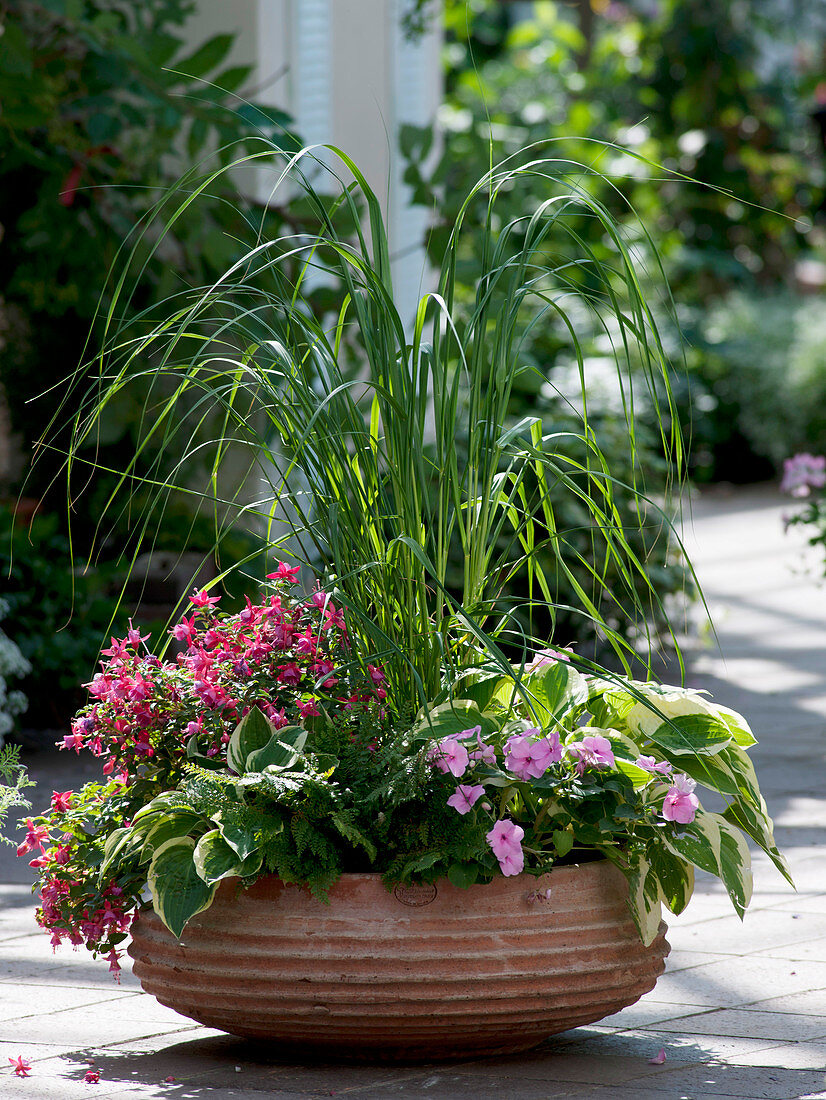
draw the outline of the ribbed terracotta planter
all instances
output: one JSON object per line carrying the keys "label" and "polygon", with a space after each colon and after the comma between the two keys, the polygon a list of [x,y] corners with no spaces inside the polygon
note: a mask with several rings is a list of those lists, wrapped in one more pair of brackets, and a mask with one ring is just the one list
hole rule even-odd
{"label": "ribbed terracotta planter", "polygon": [[[223,882],[211,907],[188,922],[179,944],[151,911],[142,911],[133,926],[129,951],[142,986],[162,1003],[203,1024],[241,1036],[282,1043],[291,1055],[321,1052],[333,1057],[424,1060],[523,1051],[557,1032],[600,1019],[632,1003],[654,986],[668,952],[664,923],[651,947],[643,947],[626,908],[627,882],[613,865],[603,861],[559,868],[541,878],[524,875],[462,890],[447,883],[388,891],[375,874],[344,875],[330,892],[330,905],[313,899],[307,891],[268,876],[239,894],[237,880]],[[533,900],[537,890],[551,890],[548,900]]]}

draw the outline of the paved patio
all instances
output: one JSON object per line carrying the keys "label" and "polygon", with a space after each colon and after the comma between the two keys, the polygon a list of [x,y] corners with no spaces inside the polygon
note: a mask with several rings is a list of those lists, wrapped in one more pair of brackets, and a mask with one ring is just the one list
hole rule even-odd
{"label": "paved patio", "polygon": [[[818,558],[808,558],[815,571],[804,573],[799,534],[783,535],[780,516],[787,505],[771,490],[750,490],[699,500],[686,536],[716,625],[719,643],[693,644],[689,680],[748,716],[761,743],[752,752],[782,848],[789,858],[799,891],[795,895],[765,859],[755,859],[755,899],[742,925],[713,881],[702,879],[686,916],[670,919],[672,952],[666,972],[654,991],[630,1008],[594,1026],[561,1034],[528,1056],[411,1068],[297,1065],[269,1055],[267,1050],[191,1024],[144,995],[130,974],[113,986],[105,966],[65,950],[53,956],[46,937],[35,928],[25,863],[0,850],[0,1066],[19,1054],[32,1060],[32,1076],[23,1080],[0,1068],[0,1096],[63,1100],[92,1095],[109,1100],[167,1097],[177,1100],[233,1100],[267,1094],[282,1100],[333,1096],[368,1098],[413,1097],[524,1100],[582,1097],[609,1100],[723,1100],[727,1097],[826,1100],[826,716],[826,590],[816,583]],[[29,760],[39,784],[36,805],[81,780],[77,759],[43,753]],[[92,1063],[100,1074],[100,1084],[84,1084],[83,1076]],[[662,1047],[667,1059],[661,1066],[648,1063]]]}

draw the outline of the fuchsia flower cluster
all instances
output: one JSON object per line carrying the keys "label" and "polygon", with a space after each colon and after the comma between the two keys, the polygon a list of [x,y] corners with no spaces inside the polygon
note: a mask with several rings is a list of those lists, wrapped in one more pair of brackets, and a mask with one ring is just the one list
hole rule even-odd
{"label": "fuchsia flower cluster", "polygon": [[107,659],[87,689],[95,701],[75,720],[63,746],[78,752],[82,746],[107,759],[104,774],[118,772],[126,783],[137,768],[160,754],[182,758],[191,740],[206,757],[224,756],[233,728],[254,705],[260,708],[278,729],[318,715],[325,699],[346,710],[368,706],[386,697],[382,670],[370,665],[368,685],[355,690],[341,664],[350,643],[342,610],[320,588],[307,598],[291,600],[283,589],[296,582],[297,568],[281,562],[276,572],[268,575],[280,590],[254,605],[247,597],[245,609],[235,615],[220,615],[217,610],[218,598],[199,591],[189,598],[193,610],[170,632],[183,649],[172,661],[162,662],[144,648],[146,639],[136,628],[102,652]]}
{"label": "fuchsia flower cluster", "polygon": [[[87,687],[93,700],[74,721],[60,747],[78,752],[84,747],[104,760],[103,771],[109,782],[87,797],[99,807],[113,798],[134,810],[161,790],[174,788],[189,754],[226,763],[226,748],[236,724],[256,705],[277,728],[304,723],[325,708],[354,716],[373,708],[380,714],[386,694],[382,669],[371,664],[365,673],[350,671],[348,631],[342,611],[322,589],[293,599],[298,569],[282,562],[268,578],[276,589],[232,616],[218,612],[219,598],[201,590],[190,597],[191,610],[170,633],[181,649],[173,659],[162,661],[146,649],[147,638],[131,625],[125,639],[112,639],[98,673]],[[114,882],[98,886],[94,870],[85,865],[93,838],[68,830],[77,795],[69,791],[53,793],[50,815],[37,824],[30,819],[17,855],[31,854],[41,882],[38,921],[51,935],[54,948],[65,940],[105,955],[116,978],[120,970],[116,946],[128,930],[135,899]]]}
{"label": "fuchsia flower cluster", "polygon": [[[523,733],[510,735],[504,742],[501,753],[503,770],[516,780],[526,783],[546,777],[550,773],[558,777],[561,785],[567,776],[583,777],[587,771],[611,770],[617,766],[611,741],[601,734],[591,733],[563,745],[557,732],[528,728]],[[498,767],[497,747],[483,741],[479,725],[438,740],[428,751],[428,760],[435,771],[463,780],[446,803],[462,815],[469,813],[485,794],[486,765],[489,769]],[[634,764],[669,786],[663,798],[660,814],[666,821],[687,824],[693,821],[699,806],[694,780],[684,774],[673,775],[671,765],[652,756],[639,756]],[[517,875],[524,869],[523,828],[507,817],[497,819],[485,838],[496,857],[503,876]],[[490,810],[490,803],[482,803],[483,808]]]}

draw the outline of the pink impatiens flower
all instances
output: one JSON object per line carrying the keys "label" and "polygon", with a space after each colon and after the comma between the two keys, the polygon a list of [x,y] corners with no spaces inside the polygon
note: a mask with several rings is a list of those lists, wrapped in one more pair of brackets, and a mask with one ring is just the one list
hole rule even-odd
{"label": "pink impatiens flower", "polygon": [[478,761],[493,766],[496,764],[496,752],[495,747],[482,741],[481,736],[481,727],[477,726],[472,730],[466,731],[470,734],[476,731],[476,738],[478,749],[474,750],[470,753],[470,758],[473,762]]}
{"label": "pink impatiens flower", "polygon": [[463,815],[469,812],[484,792],[484,785],[468,785],[460,784],[457,788],[456,792],[448,798],[447,804],[457,810],[459,814]]}
{"label": "pink impatiens flower", "polygon": [[552,764],[561,761],[562,751],[558,735],[554,733],[536,739],[530,735],[540,733],[539,729],[529,729],[525,734],[511,736],[505,744],[506,767],[521,780],[526,781],[531,778],[540,778]]}
{"label": "pink impatiens flower", "polygon": [[430,748],[427,756],[428,760],[436,769],[444,774],[450,773],[457,778],[461,777],[467,769],[469,762],[468,750],[458,741],[458,735],[453,735],[442,740]]}
{"label": "pink impatiens flower", "polygon": [[566,746],[566,753],[576,760],[575,769],[580,777],[588,767],[597,768],[604,766],[615,767],[615,760],[610,740],[600,735],[590,735],[585,737],[579,742],[575,742]]}
{"label": "pink impatiens flower", "polygon": [[524,856],[521,846],[521,842],[524,836],[524,830],[509,819],[500,819],[486,835],[486,839],[498,861],[503,875],[512,876],[521,873],[524,867]]}
{"label": "pink impatiens flower", "polygon": [[634,762],[636,766],[653,774],[670,775],[673,769],[671,764],[667,761],[658,761],[652,756],[640,755]]}
{"label": "pink impatiens flower", "polygon": [[666,820],[684,824],[690,823],[694,820],[699,803],[698,798],[693,792],[696,785],[695,781],[685,774],[679,774],[672,777],[673,786],[669,790],[664,800],[662,815]]}
{"label": "pink impatiens flower", "polygon": [[14,1067],[14,1074],[22,1077],[26,1077],[30,1075],[31,1071],[31,1065],[28,1059],[19,1056],[16,1058],[9,1056],[9,1061]]}

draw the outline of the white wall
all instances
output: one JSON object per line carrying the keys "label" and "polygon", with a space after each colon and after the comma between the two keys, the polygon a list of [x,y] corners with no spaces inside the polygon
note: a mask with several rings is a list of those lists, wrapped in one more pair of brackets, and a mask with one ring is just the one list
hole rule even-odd
{"label": "white wall", "polygon": [[[251,98],[284,109],[293,116],[298,134],[309,144],[329,142],[342,148],[355,161],[382,202],[388,222],[398,301],[405,319],[411,317],[417,298],[428,282],[421,243],[427,225],[428,211],[410,209],[398,151],[398,126],[405,122],[424,125],[434,120],[442,92],[440,55],[441,37],[437,3],[426,35],[415,43],[404,40],[399,25],[409,0],[231,0],[199,0],[198,10],[188,26],[193,46],[213,33],[229,31],[239,34],[232,55],[232,64],[254,63],[255,69],[248,91]],[[261,179],[255,187],[262,198],[269,192],[269,185]]]}

